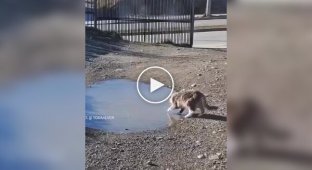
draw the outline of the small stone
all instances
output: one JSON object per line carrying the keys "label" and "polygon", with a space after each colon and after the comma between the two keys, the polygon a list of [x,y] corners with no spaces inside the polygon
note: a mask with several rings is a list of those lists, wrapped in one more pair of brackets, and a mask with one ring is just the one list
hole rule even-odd
{"label": "small stone", "polygon": [[217,155],[210,155],[209,158],[209,160],[214,160],[219,159],[219,156]]}
{"label": "small stone", "polygon": [[116,150],[118,148],[113,148],[115,147],[111,148],[111,150]]}
{"label": "small stone", "polygon": [[125,130],[130,130],[126,128]]}
{"label": "small stone", "polygon": [[158,166],[150,160],[149,160],[145,163],[148,165],[153,166]]}
{"label": "small stone", "polygon": [[196,87],[198,85],[194,83],[194,84],[191,85],[191,87]]}
{"label": "small stone", "polygon": [[115,69],[116,72],[120,72],[125,70],[124,69]]}
{"label": "small stone", "polygon": [[157,139],[155,140],[160,140],[164,138],[160,136],[155,138]]}
{"label": "small stone", "polygon": [[216,134],[216,131],[213,131],[212,134]]}
{"label": "small stone", "polygon": [[202,159],[206,157],[204,154],[201,154],[197,156],[198,159]]}
{"label": "small stone", "polygon": [[197,141],[195,142],[196,146],[202,145],[201,144],[201,142],[199,141]]}
{"label": "small stone", "polygon": [[201,76],[203,75],[200,73],[196,75]]}
{"label": "small stone", "polygon": [[215,154],[218,156],[219,157],[223,154],[219,152]]}

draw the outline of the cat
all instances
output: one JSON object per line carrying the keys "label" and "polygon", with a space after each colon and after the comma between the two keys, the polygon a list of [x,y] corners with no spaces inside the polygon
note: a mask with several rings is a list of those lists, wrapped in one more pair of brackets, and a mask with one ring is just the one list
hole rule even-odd
{"label": "cat", "polygon": [[201,112],[201,116],[205,111],[205,108],[209,110],[211,109],[211,106],[208,105],[204,94],[198,91],[184,91],[182,92],[174,93],[169,100],[171,105],[167,110],[168,112],[174,109],[180,109],[179,114],[183,114],[181,113],[186,109],[188,109],[188,114],[183,117],[187,118],[191,117],[196,109],[199,108]]}

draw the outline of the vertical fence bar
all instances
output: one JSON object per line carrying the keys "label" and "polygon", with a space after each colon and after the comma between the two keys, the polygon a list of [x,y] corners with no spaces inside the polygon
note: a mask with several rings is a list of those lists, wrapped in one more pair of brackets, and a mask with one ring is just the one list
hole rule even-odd
{"label": "vertical fence bar", "polygon": [[162,21],[159,26],[160,26],[158,31],[161,32],[161,37],[159,43],[163,42],[164,40],[165,35],[164,30],[164,24],[163,20],[164,20],[163,14],[162,10],[163,12],[163,6],[162,8],[163,4],[163,1],[161,0],[159,0],[157,4],[157,9],[158,9],[160,10],[156,12],[158,12],[157,15],[157,19],[161,19]]}
{"label": "vertical fence bar", "polygon": [[138,32],[137,23],[137,0],[135,0],[134,3],[134,21],[135,19],[134,26],[135,33],[134,36],[134,40],[135,42],[138,41],[137,36],[138,38],[137,30]]}
{"label": "vertical fence bar", "polygon": [[118,1],[115,1],[115,6],[114,4],[115,8],[115,19],[116,29],[116,33],[120,34],[119,33],[119,28],[120,30],[119,25],[119,20],[120,22],[119,17],[119,3],[118,2],[120,1],[116,0]]}
{"label": "vertical fence bar", "polygon": [[98,13],[97,8],[97,0],[94,0],[94,28],[98,29],[97,28],[97,20],[98,16],[97,18],[97,11]]}
{"label": "vertical fence bar", "polygon": [[138,37],[138,41],[141,42],[141,11],[138,9],[141,9],[140,6],[142,4],[141,2],[140,4],[141,0],[137,0],[136,6],[138,7],[136,7],[137,13],[136,12],[137,18],[137,27]]}
{"label": "vertical fence bar", "polygon": [[[100,5],[98,7],[99,15],[100,19],[103,15],[103,7],[102,2],[103,4],[102,0],[98,0],[101,2],[97,3]],[[103,30],[103,21],[101,18],[100,23],[100,30]]]}
{"label": "vertical fence bar", "polygon": [[159,10],[158,5],[158,1],[154,0],[154,12],[153,16],[154,14],[154,19],[158,21],[155,23],[156,28],[155,33],[157,34],[157,38],[155,39],[155,43],[159,43],[161,41],[162,33],[159,28],[160,28],[161,21],[160,23],[159,20],[159,14],[158,16]]}
{"label": "vertical fence bar", "polygon": [[173,0],[172,5],[173,3],[173,8],[170,8],[174,10],[172,14],[173,14],[173,21],[174,19],[173,28],[173,43],[176,44],[177,42],[177,35],[179,35],[175,32],[177,32],[177,15],[178,17],[177,13],[177,9],[176,6],[177,8],[176,4],[177,5],[175,0]]}
{"label": "vertical fence bar", "polygon": [[153,43],[153,33],[152,35],[154,27],[153,24],[154,22],[152,16],[152,1],[154,0],[148,0],[149,4],[148,2],[149,12],[148,10],[149,14],[148,12],[149,18],[150,32],[149,31],[150,37],[150,41],[148,42]]}
{"label": "vertical fence bar", "polygon": [[150,33],[149,35],[150,31],[150,27],[149,16],[148,12],[149,10],[149,6],[148,2],[150,1],[146,0],[145,6],[146,16],[146,42],[149,43],[150,39]]}
{"label": "vertical fence bar", "polygon": [[113,31],[112,26],[113,28],[112,24],[111,20],[112,22],[112,15],[111,4],[112,0],[107,0],[108,2],[107,11],[108,9],[109,14],[109,18],[107,19],[109,23],[109,31],[108,29],[109,32]]}
{"label": "vertical fence bar", "polygon": [[[130,29],[129,25],[130,27],[129,20],[129,12],[126,17],[127,22],[126,25],[127,34],[126,35],[128,41],[130,41],[130,35],[129,37],[130,33]],[[124,2],[128,3],[126,5],[128,8],[130,5],[131,0],[128,0]]]}
{"label": "vertical fence bar", "polygon": [[152,21],[151,14],[151,2],[150,4],[151,0],[149,0],[147,1],[147,5],[148,9],[147,7],[148,11],[148,14],[147,12],[148,18],[149,32],[149,43],[152,43],[152,28],[153,30],[152,25],[151,19]]}
{"label": "vertical fence bar", "polygon": [[187,14],[189,14],[189,8],[190,10],[189,5],[190,5],[189,1],[191,0],[184,0],[184,9],[188,10],[187,11],[183,13],[184,23],[183,22],[184,26],[184,32],[185,30],[184,38],[184,42],[185,40],[186,44],[189,44],[189,37],[190,31],[189,27],[190,28],[188,24],[189,24],[189,18],[187,17],[191,16]]}
{"label": "vertical fence bar", "polygon": [[[182,28],[183,32],[182,37],[184,44],[185,42],[185,38],[186,40],[185,36],[186,32],[185,31],[185,12],[183,9],[182,16],[182,22],[183,20],[182,24]],[[185,1],[183,1],[183,5],[182,6],[184,10],[185,8]]]}
{"label": "vertical fence bar", "polygon": [[191,21],[190,26],[190,47],[194,46],[193,45],[194,30],[194,0],[190,0],[191,2],[191,7],[190,11],[191,9],[190,16],[190,23]]}
{"label": "vertical fence bar", "polygon": [[143,19],[144,23],[144,31],[143,29],[144,33],[144,42],[146,42],[146,14],[147,16],[146,11],[146,0],[144,0],[144,18],[143,16],[144,20]]}
{"label": "vertical fence bar", "polygon": [[132,1],[128,1],[130,2],[129,7],[130,9],[128,14],[130,23],[129,24],[130,33],[129,38],[130,41],[133,41],[133,30],[132,26],[133,20],[132,22],[132,17],[133,7],[132,9],[133,0]]}
{"label": "vertical fence bar", "polygon": [[176,29],[175,27],[176,33],[176,44],[178,44],[182,41],[180,41],[182,33],[181,34],[180,25],[180,9],[179,7],[181,2],[179,1],[175,1],[176,6],[175,4],[176,8],[177,7],[175,12],[176,18],[176,25],[175,23],[176,27],[175,25]]}
{"label": "vertical fence bar", "polygon": [[164,42],[166,42],[168,39],[168,29],[169,31],[168,27],[169,27],[168,21],[168,17],[166,13],[166,11],[168,4],[167,5],[168,0],[164,0],[163,15],[165,21],[164,24],[164,28],[166,33],[165,36]]}
{"label": "vertical fence bar", "polygon": [[172,8],[169,8],[168,13],[169,16],[171,21],[170,23],[171,33],[171,41],[173,44],[174,40],[174,23],[175,25],[174,20],[174,12],[171,11],[175,10],[173,8],[174,4],[173,6],[173,0],[170,0],[170,7]]}

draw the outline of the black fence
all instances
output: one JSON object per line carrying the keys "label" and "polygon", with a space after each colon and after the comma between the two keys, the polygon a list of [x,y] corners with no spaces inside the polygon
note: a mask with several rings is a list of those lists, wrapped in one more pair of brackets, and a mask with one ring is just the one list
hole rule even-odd
{"label": "black fence", "polygon": [[135,42],[158,43],[169,43],[192,46],[193,41],[194,23],[194,0],[85,0],[86,16],[85,21],[87,27],[94,27],[102,31],[115,32],[121,35],[123,39]]}

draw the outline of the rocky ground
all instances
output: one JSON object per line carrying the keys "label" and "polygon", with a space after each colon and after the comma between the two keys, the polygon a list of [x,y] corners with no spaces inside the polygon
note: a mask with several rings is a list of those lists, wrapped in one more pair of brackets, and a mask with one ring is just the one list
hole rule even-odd
{"label": "rocky ground", "polygon": [[[156,65],[166,68],[175,78],[175,91],[193,89],[199,90],[207,96],[207,100],[210,105],[217,106],[218,110],[209,110],[204,116],[178,120],[168,128],[152,131],[136,133],[121,134],[117,134],[86,128],[86,168],[89,169],[194,169],[226,169],[226,138],[226,81],[225,70],[227,63],[226,54],[226,50],[210,49],[195,49],[184,47],[180,47],[169,45],[151,45],[136,43],[130,43],[119,40],[105,37],[97,36],[91,34],[87,34],[86,45],[86,84],[89,85],[102,80],[123,78],[127,79],[136,80],[141,71],[150,66]],[[156,79],[166,84],[170,81],[161,76]]]}

